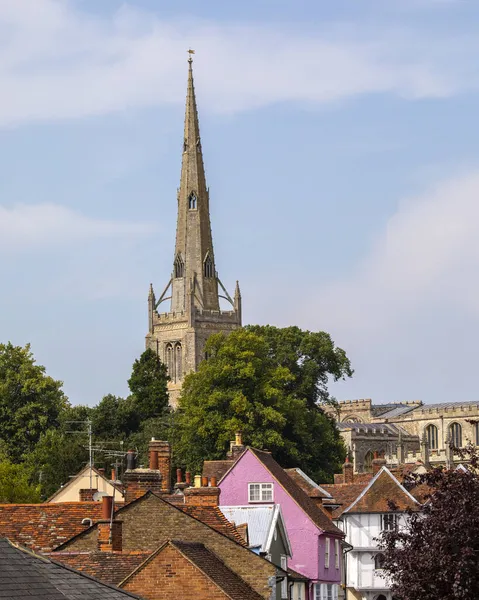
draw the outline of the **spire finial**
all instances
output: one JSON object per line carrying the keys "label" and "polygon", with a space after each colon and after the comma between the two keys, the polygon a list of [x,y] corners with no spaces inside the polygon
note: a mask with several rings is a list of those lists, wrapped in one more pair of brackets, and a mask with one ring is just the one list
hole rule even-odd
{"label": "spire finial", "polygon": [[189,56],[188,61],[190,68],[190,70],[192,65],[193,59],[192,55],[195,54],[195,50],[194,50],[190,48],[187,52],[188,52]]}

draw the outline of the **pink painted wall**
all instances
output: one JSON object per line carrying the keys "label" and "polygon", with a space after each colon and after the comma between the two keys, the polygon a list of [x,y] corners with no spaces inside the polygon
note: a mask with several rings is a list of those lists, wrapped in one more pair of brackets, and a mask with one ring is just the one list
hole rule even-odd
{"label": "pink painted wall", "polygon": [[220,504],[226,506],[240,506],[249,504],[248,491],[248,483],[273,483],[273,495],[274,503],[280,504],[290,540],[293,555],[287,564],[293,569],[315,581],[335,583],[340,583],[340,569],[335,569],[334,546],[334,539],[331,539],[330,550],[330,569],[324,569],[324,559],[325,537],[322,531],[311,520],[274,478],[253,453],[247,450],[219,485],[221,490]]}

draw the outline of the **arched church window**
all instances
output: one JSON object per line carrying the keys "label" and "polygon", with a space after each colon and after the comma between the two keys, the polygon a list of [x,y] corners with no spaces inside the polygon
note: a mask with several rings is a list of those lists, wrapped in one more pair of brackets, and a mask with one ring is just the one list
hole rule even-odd
{"label": "arched church window", "polygon": [[214,275],[213,262],[209,254],[208,253],[204,261],[204,276],[207,278],[212,278]]}
{"label": "arched church window", "polygon": [[367,472],[372,472],[372,462],[374,458],[374,455],[372,451],[368,451],[365,456],[364,461],[364,471]]}
{"label": "arched church window", "polygon": [[172,344],[167,344],[166,349],[166,364],[169,376],[171,381],[174,382],[175,380],[175,361],[174,350]]}
{"label": "arched church window", "polygon": [[192,192],[189,197],[189,209],[196,209],[197,207],[197,198],[195,193],[193,192]]}
{"label": "arched church window", "polygon": [[433,450],[437,450],[438,448],[438,430],[436,426],[432,424],[431,424],[427,426],[426,431],[426,436],[429,447],[429,449]]}
{"label": "arched church window", "polygon": [[182,356],[182,347],[180,343],[177,343],[175,347],[175,351],[176,373],[176,380],[181,382],[183,373]]}
{"label": "arched church window", "polygon": [[174,268],[174,274],[175,278],[179,278],[184,276],[184,263],[180,253],[179,252],[175,259]]}
{"label": "arched church window", "polygon": [[454,447],[461,448],[462,446],[462,428],[460,424],[458,423],[452,423],[450,426],[450,439]]}

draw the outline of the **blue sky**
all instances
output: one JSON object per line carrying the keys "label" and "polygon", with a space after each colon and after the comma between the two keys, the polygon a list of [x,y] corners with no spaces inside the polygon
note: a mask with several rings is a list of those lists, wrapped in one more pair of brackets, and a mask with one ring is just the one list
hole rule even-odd
{"label": "blue sky", "polygon": [[479,301],[479,126],[477,115],[479,76],[478,2],[463,0],[357,0],[328,2],[269,0],[251,2],[131,0],[2,0],[0,7],[0,278],[0,340],[31,345],[36,357],[63,385],[72,402],[94,404],[106,393],[125,394],[132,361],[143,351],[147,322],[146,301],[150,280],[159,292],[168,281],[172,263],[181,154],[187,48],[195,48],[195,79],[211,204],[216,259],[221,279],[231,289],[239,278],[243,296],[245,321],[326,330],[348,352],[356,372],[353,379],[331,386],[339,399],[370,397],[376,402],[421,399],[425,402],[475,400]]}

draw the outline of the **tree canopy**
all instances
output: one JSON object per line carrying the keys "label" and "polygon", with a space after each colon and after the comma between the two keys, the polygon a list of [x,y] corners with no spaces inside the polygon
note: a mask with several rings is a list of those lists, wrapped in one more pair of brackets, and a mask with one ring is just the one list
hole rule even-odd
{"label": "tree canopy", "polygon": [[42,433],[50,428],[58,426],[60,414],[68,405],[68,401],[61,388],[63,383],[55,380],[47,375],[43,366],[37,365],[28,344],[24,348],[7,343],[0,345],[0,438],[3,442],[9,458],[15,461],[19,460],[21,456],[33,450]]}
{"label": "tree canopy", "polygon": [[150,349],[146,349],[142,354],[133,364],[132,373],[128,383],[132,395],[135,401],[137,411],[141,416],[143,420],[160,416],[168,410],[168,391],[167,387],[168,377],[166,366],[162,363],[157,354]]}
{"label": "tree canopy", "polygon": [[384,571],[391,580],[393,596],[399,600],[472,600],[479,598],[479,571],[478,567],[479,545],[479,485],[477,452],[473,447],[460,452],[470,461],[465,469],[448,470],[437,468],[422,475],[409,477],[405,485],[422,485],[431,490],[421,512],[409,513],[408,525],[404,529],[382,533],[381,546],[384,552]]}
{"label": "tree canopy", "polygon": [[285,467],[299,466],[312,476],[324,480],[331,477],[344,459],[345,450],[338,432],[330,419],[322,410],[317,401],[328,401],[327,382],[329,375],[336,379],[352,375],[350,364],[343,350],[336,348],[328,334],[303,331],[296,327],[284,328],[252,326],[234,331],[228,335],[220,334],[213,335],[208,339],[205,350],[208,358],[200,364],[198,371],[185,377],[174,425],[175,460],[193,470],[200,469],[203,459],[222,459],[235,431],[241,430],[246,443],[261,449],[270,449],[277,460]]}

